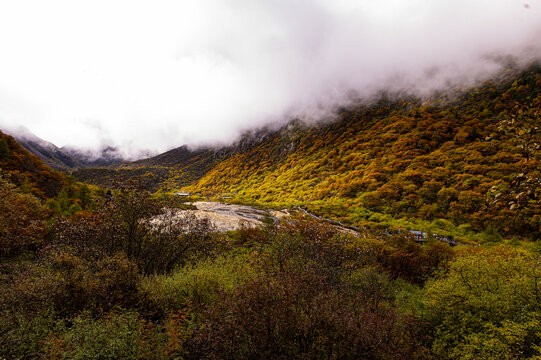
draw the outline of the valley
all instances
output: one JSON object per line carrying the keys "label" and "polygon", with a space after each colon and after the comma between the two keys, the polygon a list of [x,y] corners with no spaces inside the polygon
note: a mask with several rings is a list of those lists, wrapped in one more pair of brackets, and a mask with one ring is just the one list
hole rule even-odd
{"label": "valley", "polygon": [[314,1],[135,1],[28,0],[0,2],[0,360],[541,360],[541,0],[431,1],[318,0]]}
{"label": "valley", "polygon": [[540,137],[538,128],[541,102],[539,65],[533,64],[527,70],[510,72],[500,79],[484,83],[473,89],[464,89],[451,96],[434,97],[424,102],[414,97],[401,98],[388,94],[371,104],[342,109],[337,120],[311,125],[295,120],[276,130],[263,128],[246,133],[231,146],[194,149],[184,146],[151,158],[114,165],[107,168],[85,168],[74,171],[73,175],[82,181],[109,187],[135,177],[149,189],[158,193],[189,192],[203,199],[260,205],[273,208],[290,208],[300,206],[315,214],[356,227],[421,230],[455,237],[464,242],[481,242],[495,228],[502,236],[539,238],[541,233],[540,205],[541,185],[539,169]]}
{"label": "valley", "polygon": [[383,96],[373,103],[342,108],[334,120],[311,125],[294,120],[277,129],[264,128],[248,132],[231,145],[221,147],[177,148],[156,156],[132,162],[104,163],[98,168],[83,163],[53,170],[41,160],[56,163],[59,152],[51,145],[22,146],[16,139],[0,131],[0,358],[254,359],[310,358],[456,360],[466,358],[495,359],[536,359],[541,353],[540,289],[541,159],[541,67],[535,64],[524,70],[461,92],[451,98],[423,99]]}

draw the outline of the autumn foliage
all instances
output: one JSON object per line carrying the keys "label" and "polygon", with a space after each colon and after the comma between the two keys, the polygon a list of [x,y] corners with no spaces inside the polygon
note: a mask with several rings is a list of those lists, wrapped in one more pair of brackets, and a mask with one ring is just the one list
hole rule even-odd
{"label": "autumn foliage", "polygon": [[5,134],[0,131],[0,167],[3,177],[16,185],[21,187],[26,192],[31,193],[41,199],[55,197],[65,184],[64,176],[59,172],[42,163],[38,157],[30,153],[25,149],[10,136]]}
{"label": "autumn foliage", "polygon": [[[541,355],[541,246],[539,240],[539,119],[541,71],[535,66],[520,75],[457,94],[457,98],[435,98],[426,103],[382,97],[377,104],[343,111],[340,121],[308,128],[299,121],[254,143],[243,142],[240,150],[217,154],[209,163],[206,150],[196,155],[204,164],[190,160],[190,191],[211,196],[229,195],[239,201],[303,205],[276,224],[268,218],[262,226],[217,234],[211,222],[186,211],[190,206],[175,204],[164,196],[152,196],[148,188],[126,180],[110,190],[91,188],[48,169],[8,137],[0,134],[0,359],[538,359]],[[407,225],[424,225],[464,235],[455,242],[428,231],[421,238],[406,230]],[[161,184],[170,189],[184,182],[180,170]],[[334,219],[329,221],[304,213],[303,208]],[[358,226],[345,227],[335,220]]]}
{"label": "autumn foliage", "polygon": [[541,67],[534,65],[524,72],[506,74],[501,80],[488,82],[476,88],[460,91],[451,98],[433,98],[425,101],[384,95],[375,103],[342,110],[337,121],[310,126],[297,121],[241,149],[219,162],[201,178],[182,190],[217,198],[228,193],[238,201],[253,202],[275,206],[303,205],[317,214],[340,219],[348,224],[372,226],[391,226],[398,220],[413,228],[412,219],[428,223],[443,219],[449,220],[456,226],[481,232],[491,225],[505,236],[518,235],[535,238],[540,236],[541,166],[541,141],[539,129],[541,109]]}

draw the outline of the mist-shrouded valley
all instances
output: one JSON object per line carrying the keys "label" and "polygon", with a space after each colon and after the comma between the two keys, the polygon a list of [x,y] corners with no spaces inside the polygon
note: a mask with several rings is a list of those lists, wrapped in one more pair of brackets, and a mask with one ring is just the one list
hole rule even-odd
{"label": "mist-shrouded valley", "polygon": [[0,359],[538,359],[541,355],[541,50],[539,42],[541,3],[504,1],[436,2],[357,1],[219,2],[210,0],[196,3],[144,2],[92,3],[68,2],[0,4],[0,206]]}

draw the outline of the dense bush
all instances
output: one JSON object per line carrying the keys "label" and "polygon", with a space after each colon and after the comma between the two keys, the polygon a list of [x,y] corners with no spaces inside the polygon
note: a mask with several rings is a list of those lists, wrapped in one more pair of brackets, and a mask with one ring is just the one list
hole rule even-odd
{"label": "dense bush", "polygon": [[82,253],[93,256],[100,252],[111,255],[120,251],[126,254],[129,260],[135,262],[143,273],[148,274],[169,272],[177,266],[185,264],[191,257],[208,256],[215,246],[220,246],[220,237],[214,234],[214,228],[208,219],[200,219],[189,213],[180,213],[167,208],[153,199],[147,191],[129,184],[121,188],[114,198],[109,200],[95,213],[81,213],[71,218],[59,220],[55,227],[58,240],[61,244],[67,244]]}
{"label": "dense bush", "polygon": [[411,317],[397,314],[391,305],[375,294],[367,299],[366,294],[358,296],[342,293],[329,286],[323,278],[311,273],[283,273],[271,278],[263,278],[249,282],[239,288],[232,294],[225,294],[202,314],[204,320],[187,341],[188,358],[201,359],[409,359],[422,358],[428,353],[422,345],[422,326]]}
{"label": "dense bush", "polygon": [[457,359],[513,359],[538,358],[541,354],[541,270],[539,256],[534,256],[526,252],[505,246],[501,246],[491,249],[469,249],[452,261],[448,271],[427,283],[425,302],[434,332],[433,352],[440,358]]}
{"label": "dense bush", "polygon": [[90,189],[84,184],[76,184],[71,177],[68,177],[69,184],[62,189],[55,198],[50,199],[45,203],[49,208],[58,214],[65,216],[72,216],[77,213],[86,210],[90,210],[93,208],[94,202],[92,198]]}
{"label": "dense bush", "polygon": [[258,267],[253,254],[241,254],[222,256],[215,259],[206,259],[193,264],[189,264],[176,270],[171,274],[146,277],[142,283],[142,287],[147,296],[166,313],[173,313],[188,307],[194,306],[209,305],[216,301],[220,293],[228,293],[233,291],[248,280],[261,276],[262,272]]}
{"label": "dense bush", "polygon": [[9,182],[0,175],[0,259],[13,256],[25,250],[36,250],[37,246],[43,242],[46,226],[46,219],[47,211],[36,197],[30,194],[24,194],[14,185]]}
{"label": "dense bush", "polygon": [[60,323],[45,341],[46,352],[44,357],[50,359],[122,359],[129,360],[134,359],[151,358],[151,349],[146,338],[156,334],[148,334],[145,324],[136,313],[122,312],[118,313],[112,313],[101,319],[96,319],[89,315],[84,313],[73,319],[69,327]]}
{"label": "dense bush", "polygon": [[376,231],[366,231],[360,236],[349,234],[340,233],[337,228],[326,223],[307,218],[297,217],[281,228],[267,248],[268,256],[265,260],[274,268],[282,269],[285,265],[298,264],[304,269],[308,268],[318,273],[330,277],[339,278],[343,272],[348,272],[368,265],[378,268],[396,278],[400,277],[415,283],[422,283],[440,267],[445,265],[454,255],[454,251],[448,244],[436,241],[430,241],[423,245],[419,244],[407,233],[392,235]]}
{"label": "dense bush", "polygon": [[117,306],[128,307],[138,306],[138,286],[139,277],[136,265],[127,260],[125,256],[121,254],[92,261],[80,257],[66,249],[51,250],[42,260],[42,265],[29,265],[19,271],[4,275],[1,292],[2,298],[2,306],[7,309],[19,310],[32,313],[44,309],[52,309],[56,315],[70,316],[84,310],[91,310],[97,313],[109,310]]}

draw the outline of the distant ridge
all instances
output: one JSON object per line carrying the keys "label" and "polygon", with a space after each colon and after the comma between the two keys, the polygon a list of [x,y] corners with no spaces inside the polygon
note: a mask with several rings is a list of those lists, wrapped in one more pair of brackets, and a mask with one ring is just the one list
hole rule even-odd
{"label": "distant ridge", "polygon": [[22,126],[12,130],[3,131],[9,134],[28,151],[37,156],[47,165],[54,169],[66,172],[70,172],[79,168],[107,166],[123,162],[125,159],[120,156],[116,148],[112,147],[103,147],[98,154],[83,151],[72,146],[58,147],[52,143],[41,138],[34,134],[28,129]]}
{"label": "distant ridge", "polygon": [[20,127],[12,131],[7,131],[11,136],[27,150],[41,159],[47,165],[54,169],[65,171],[70,171],[80,166],[80,164],[67,153],[52,143],[45,140],[37,136],[25,127]]}
{"label": "distant ridge", "polygon": [[72,146],[65,146],[61,148],[62,152],[69,154],[70,157],[76,161],[78,165],[77,168],[93,167],[97,167],[108,166],[118,164],[127,161],[120,154],[116,147],[108,146],[104,146],[96,153],[88,151],[81,150]]}

